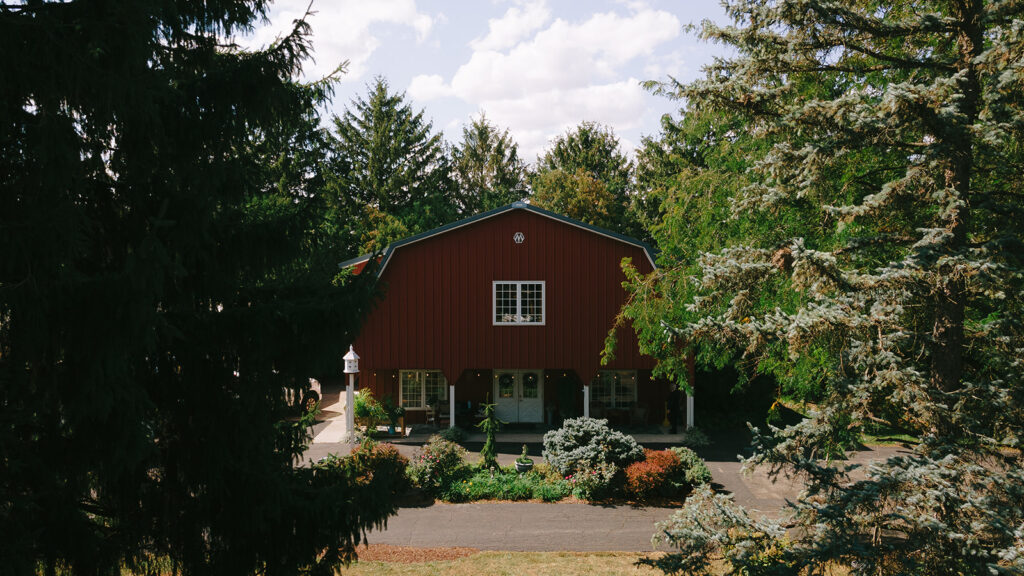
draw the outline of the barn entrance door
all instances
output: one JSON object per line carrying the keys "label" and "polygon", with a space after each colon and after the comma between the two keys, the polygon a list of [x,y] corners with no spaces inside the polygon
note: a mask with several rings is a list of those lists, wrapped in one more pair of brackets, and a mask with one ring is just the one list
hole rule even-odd
{"label": "barn entrance door", "polygon": [[543,422],[543,376],[541,370],[495,370],[494,395],[496,406],[496,414],[499,419],[506,422],[538,423]]}

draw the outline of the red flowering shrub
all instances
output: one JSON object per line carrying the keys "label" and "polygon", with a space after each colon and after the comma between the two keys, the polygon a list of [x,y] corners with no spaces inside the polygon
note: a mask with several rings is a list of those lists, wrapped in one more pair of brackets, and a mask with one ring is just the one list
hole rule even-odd
{"label": "red flowering shrub", "polygon": [[626,490],[629,495],[641,500],[657,495],[672,495],[676,490],[676,485],[672,480],[681,473],[682,463],[678,455],[669,450],[654,451],[649,449],[644,450],[645,460],[631,464],[625,469],[626,481]]}

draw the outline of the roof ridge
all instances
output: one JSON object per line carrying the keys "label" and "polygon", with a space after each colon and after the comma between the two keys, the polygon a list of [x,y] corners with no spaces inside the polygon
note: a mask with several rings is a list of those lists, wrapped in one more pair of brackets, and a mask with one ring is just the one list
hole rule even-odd
{"label": "roof ridge", "polygon": [[[652,246],[636,238],[580,221],[573,218],[532,205],[522,200],[518,200],[510,204],[496,208],[429,230],[389,243],[382,253],[381,265],[378,269],[378,275],[382,272],[391,256],[397,248],[435,236],[505,212],[522,209],[566,223],[641,248],[647,255],[652,265],[656,267],[655,260],[657,253]],[[367,261],[377,253],[367,253],[340,263],[339,268],[346,268]]]}

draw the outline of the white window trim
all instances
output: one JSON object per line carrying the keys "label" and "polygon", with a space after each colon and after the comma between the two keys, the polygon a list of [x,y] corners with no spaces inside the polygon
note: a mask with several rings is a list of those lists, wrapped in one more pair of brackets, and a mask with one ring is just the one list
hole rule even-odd
{"label": "white window trim", "polygon": [[[598,374],[611,373],[617,373],[624,377],[633,377],[633,382],[632,406],[636,406],[638,402],[639,376],[637,370],[600,370]],[[617,405],[618,391],[613,383],[610,396],[611,405],[606,405],[605,408],[618,409],[622,409],[627,407]],[[591,404],[598,400],[591,394]]]}
{"label": "white window trim", "polygon": [[[398,371],[399,389],[398,393],[399,405],[409,411],[424,411],[428,410],[425,376],[426,372],[435,372],[439,373],[444,382],[443,388],[445,397],[438,400],[439,404],[443,402],[447,403],[448,387],[447,378],[441,370],[435,369],[401,369]],[[402,373],[414,372],[419,375],[421,385],[420,398],[421,406],[406,406],[403,393],[403,384]]]}
{"label": "white window trim", "polygon": [[[539,280],[523,281],[496,280],[492,282],[492,312],[491,317],[493,326],[544,326],[547,320],[546,303],[546,281]],[[517,285],[516,295],[517,317],[522,317],[522,285],[540,285],[541,289],[541,322],[501,322],[497,321],[497,286],[500,284],[506,285],[511,284]]]}

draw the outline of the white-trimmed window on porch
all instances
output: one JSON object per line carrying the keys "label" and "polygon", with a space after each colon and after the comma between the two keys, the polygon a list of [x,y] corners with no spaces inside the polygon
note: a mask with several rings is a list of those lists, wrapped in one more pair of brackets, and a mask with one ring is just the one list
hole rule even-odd
{"label": "white-trimmed window on porch", "polygon": [[439,370],[400,370],[400,391],[401,405],[407,409],[421,409],[426,408],[431,404],[442,404],[448,401],[448,386],[444,374]]}
{"label": "white-trimmed window on porch", "polygon": [[594,380],[591,391],[591,404],[608,408],[628,408],[634,406],[637,401],[637,371],[619,370],[603,370],[598,372],[598,377]]}
{"label": "white-trimmed window on porch", "polygon": [[494,281],[493,286],[493,324],[498,325],[543,325],[545,321],[545,281]]}

